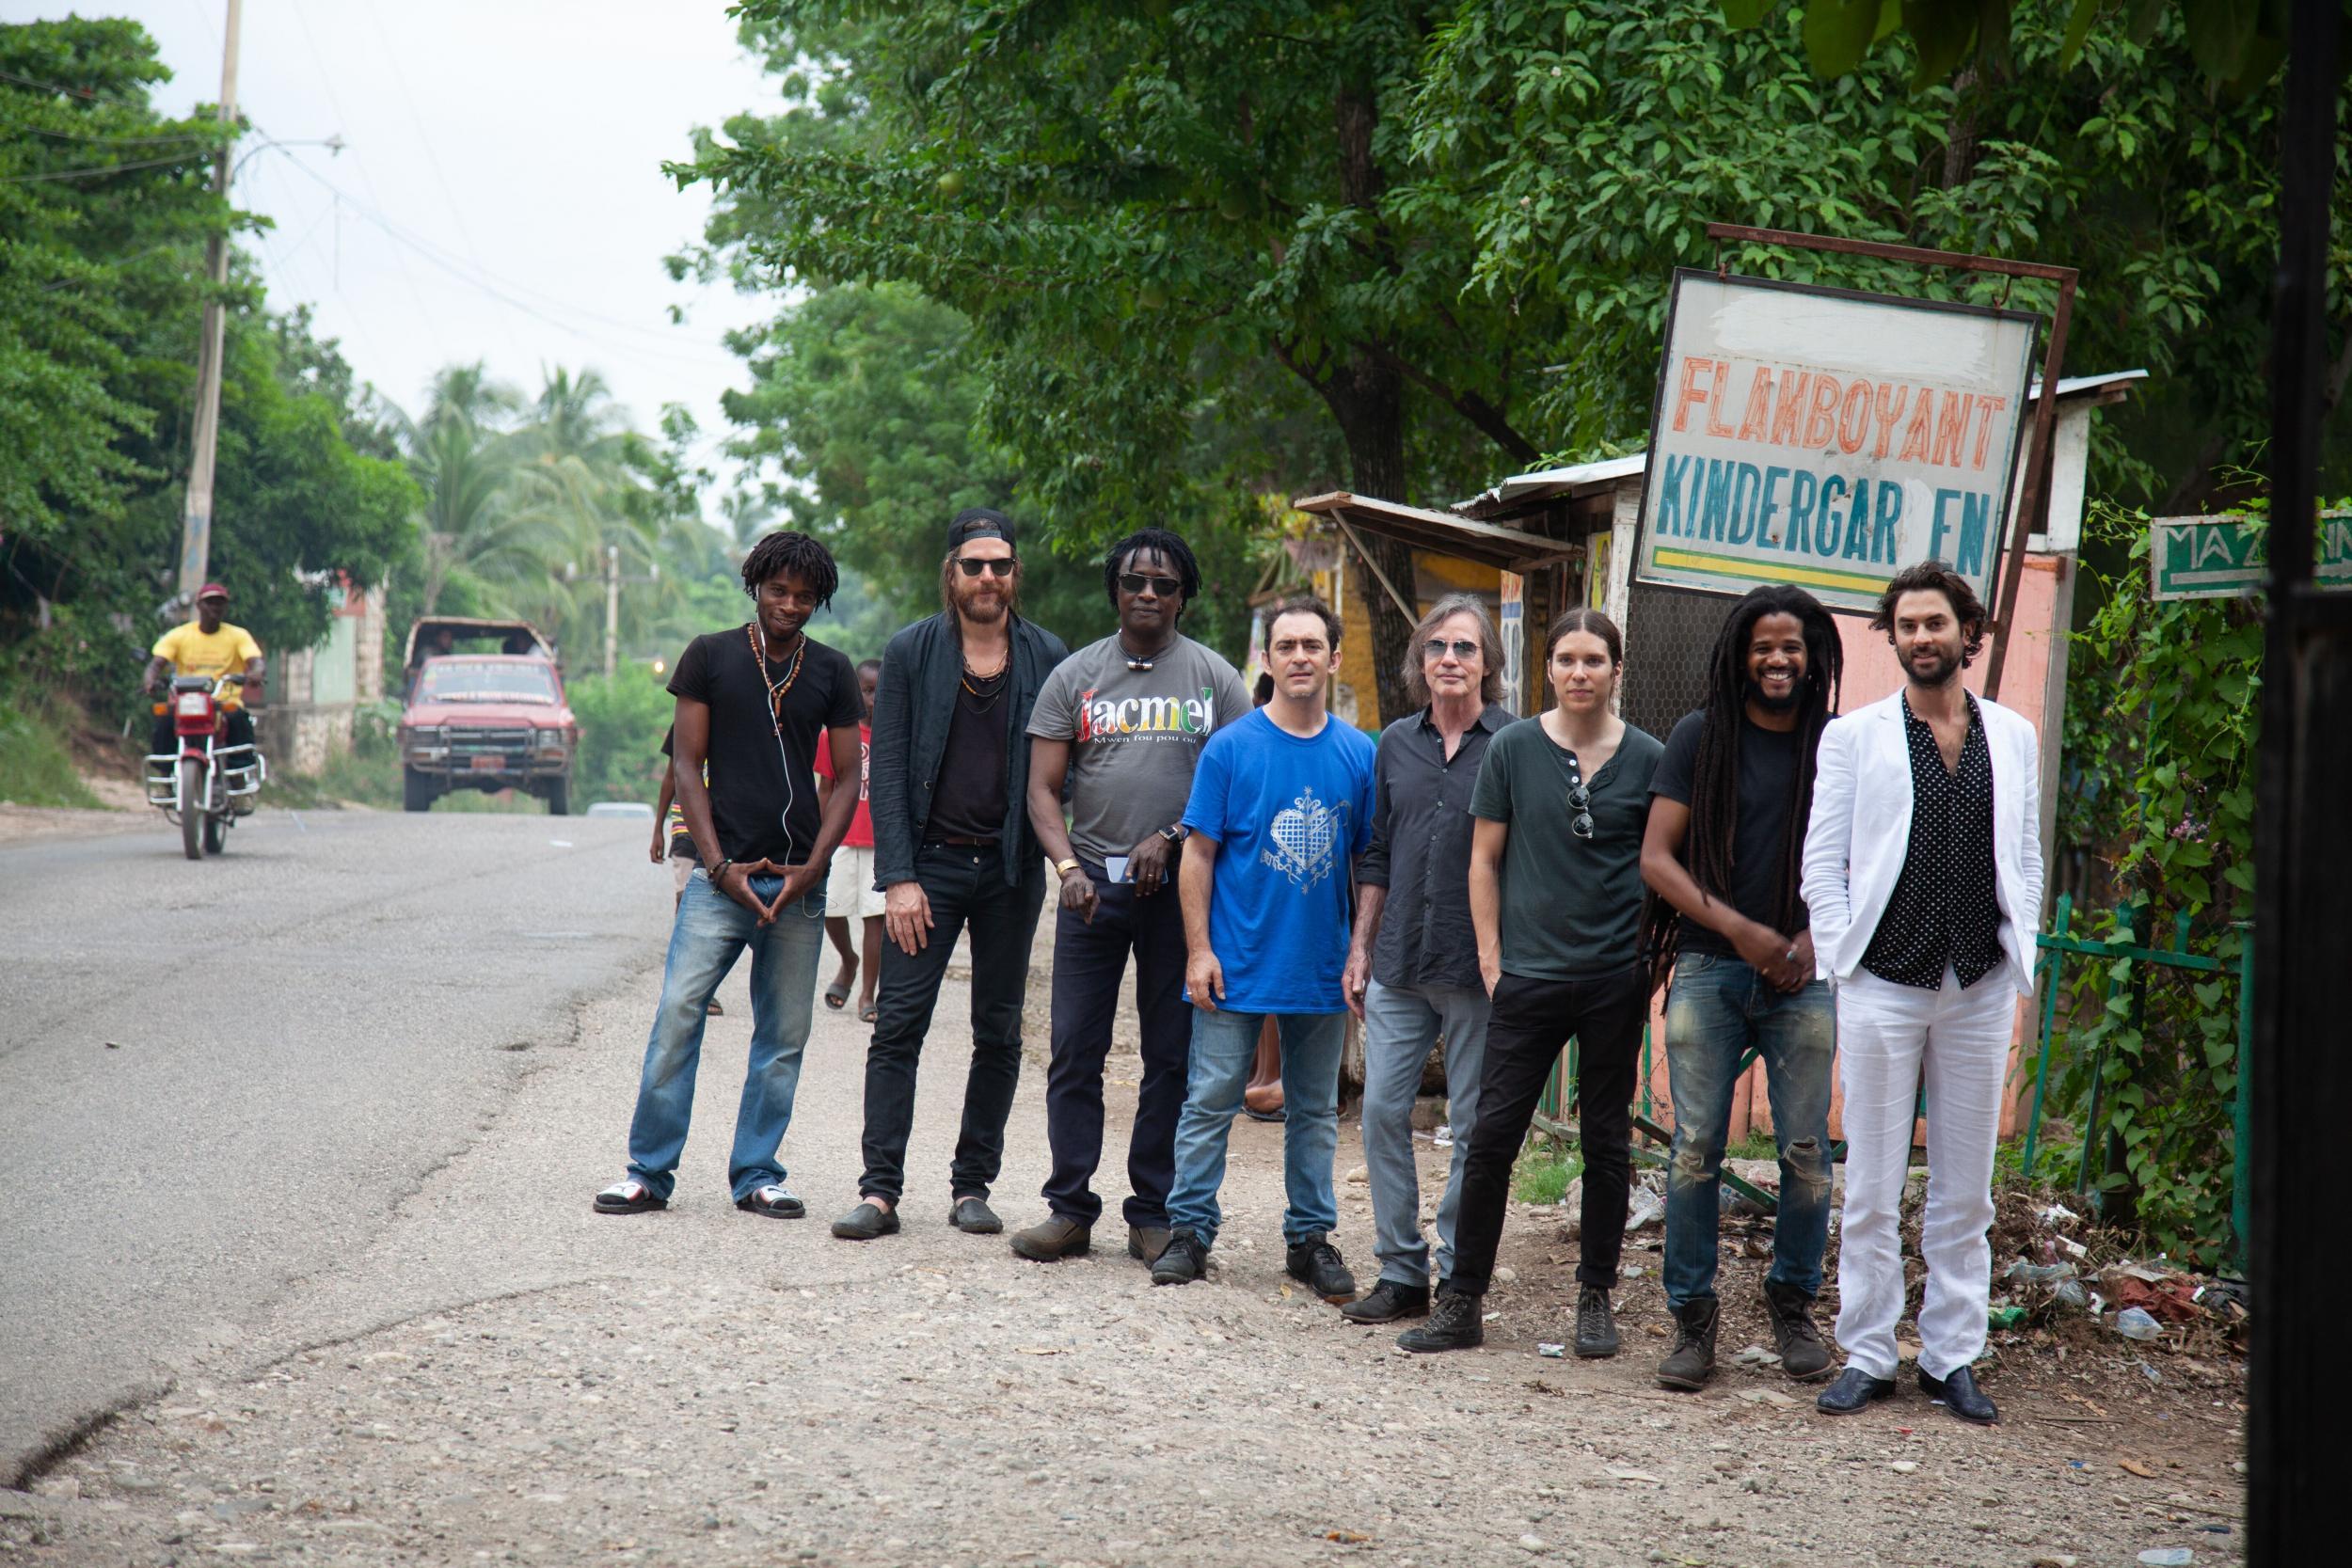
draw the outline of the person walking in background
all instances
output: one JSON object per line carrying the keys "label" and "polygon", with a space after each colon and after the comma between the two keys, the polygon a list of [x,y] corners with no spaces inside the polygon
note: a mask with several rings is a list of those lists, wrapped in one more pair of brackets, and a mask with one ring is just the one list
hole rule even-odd
{"label": "person walking in background", "polygon": [[1436,1216],[1438,1273],[1450,1273],[1465,1162],[1474,1128],[1491,1003],[1479,971],[1467,890],[1471,836],[1470,797],[1491,738],[1513,721],[1501,703],[1502,649],[1492,624],[1475,594],[1454,594],[1438,600],[1415,629],[1403,674],[1418,711],[1389,725],[1378,741],[1372,844],[1358,871],[1359,901],[1343,987],[1350,1006],[1364,1022],[1364,1078],[1361,1126],[1381,1273],[1371,1293],[1341,1309],[1352,1322],[1377,1323],[1427,1314],[1431,1251],[1422,1234],[1411,1116],[1430,1048],[1442,1037],[1453,1150]]}
{"label": "person walking in background", "polygon": [[997,1234],[1003,1225],[988,1205],[1021,1067],[1021,1023],[1032,941],[1043,895],[1044,869],[1026,808],[1029,752],[1025,732],[1043,680],[1068,655],[1060,639],[1017,615],[1020,572],[1012,520],[991,508],[968,508],[950,521],[941,573],[942,612],[899,631],[887,645],[875,704],[869,794],[875,834],[875,880],[885,892],[885,932],[874,1031],[866,1058],[861,1201],[832,1225],[834,1236],[862,1242],[898,1231],[920,1054],[956,941],[968,924],[972,938],[972,1049],[959,1139],[950,1172],[950,1223],[970,1234]]}
{"label": "person walking in background", "polygon": [[[675,793],[674,767],[675,725],[666,731],[659,751],[662,758],[661,782],[654,810],[655,820],[650,859],[658,865],[668,860],[674,879],[674,915],[682,899],[690,877],[700,862]],[[714,995],[706,1007],[709,1016],[722,1016],[724,1008]],[[707,765],[706,761],[703,780],[707,787]],[[821,759],[826,748],[818,748]]]}
{"label": "person walking in background", "polygon": [[1838,632],[1827,610],[1804,590],[1779,584],[1751,590],[1722,627],[1708,663],[1703,705],[1674,727],[1653,780],[1641,871],[1654,894],[1650,947],[1656,971],[1674,972],[1664,1027],[1676,1127],[1666,1201],[1663,1284],[1677,1336],[1656,1375],[1664,1386],[1696,1390],[1712,1374],[1718,1326],[1719,1180],[1736,1084],[1750,1049],[1763,1058],[1781,1169],[1772,1262],[1761,1291],[1784,1372],[1802,1383],[1829,1376],[1831,1360],[1811,1315],[1820,1282],[1832,1183],[1827,1128],[1835,1041],[1834,1008],[1827,983],[1816,977],[1807,914],[1799,891],[1801,853],[1813,793],[1816,746],[1836,707],[1843,662]]}
{"label": "person walking in background", "polygon": [[1992,1171],[2017,997],[2032,986],[2032,952],[2042,899],[2038,736],[2027,720],[1963,689],[1961,673],[1981,649],[1987,614],[1965,579],[1933,561],[1895,576],[1870,626],[1886,633],[1906,676],[1901,691],[1831,722],[1823,733],[1803,863],[1802,892],[1810,912],[1817,974],[1834,982],[1847,1148],[1836,1333],[1847,1365],[1817,1402],[1826,1414],[1850,1415],[1892,1393],[1898,1363],[1895,1331],[1906,1296],[1899,1225],[1917,1096],[1924,1079],[1930,1174],[1919,1246],[1928,1272],[1919,1314],[1918,1386],[1957,1418],[1991,1425],[1998,1412],[1970,1370],[1985,1345],[1991,1277]]}
{"label": "person walking in background", "polygon": [[1074,653],[1047,677],[1030,720],[1029,820],[1058,880],[1046,1109],[1054,1164],[1042,1190],[1050,1215],[1010,1238],[1013,1252],[1041,1262],[1087,1252],[1103,1203],[1089,1186],[1103,1153],[1104,1069],[1131,950],[1134,954],[1142,1069],[1128,1152],[1127,1251],[1149,1264],[1166,1244],[1175,1125],[1184,1099],[1192,1022],[1183,993],[1185,961],[1183,912],[1174,883],[1186,837],[1182,822],[1200,753],[1214,735],[1251,711],[1238,673],[1223,657],[1181,633],[1181,618],[1200,591],[1198,564],[1181,536],[1152,527],[1120,540],[1104,560],[1103,582],[1119,620],[1115,632]]}
{"label": "person walking in background", "polygon": [[1512,1171],[1546,1082],[1571,1036],[1579,1041],[1577,1101],[1583,1159],[1581,1246],[1573,1349],[1582,1358],[1612,1356],[1618,1347],[1611,1293],[1618,1275],[1629,1180],[1630,1106],[1649,987],[1640,950],[1644,894],[1638,867],[1650,788],[1662,746],[1612,710],[1624,659],[1620,631],[1601,611],[1575,608],[1549,627],[1546,663],[1556,705],[1539,717],[1511,723],[1489,743],[1473,795],[1469,895],[1482,978],[1493,1002],[1474,1132],[1465,1167],[1451,1273],[1443,1279],[1427,1322],[1400,1335],[1399,1345],[1413,1352],[1445,1352],[1483,1344],[1483,1308],[1507,1207]]}
{"label": "person walking in background", "polygon": [[674,778],[691,842],[702,858],[680,896],[629,1132],[628,1175],[593,1199],[596,1212],[626,1215],[667,1208],[689,1128],[708,1001],[743,949],[752,949],[752,1037],[728,1171],[736,1207],[769,1217],[798,1218],[805,1212],[776,1156],[790,1118],[811,1018],[821,939],[822,888],[828,858],[846,832],[854,803],[844,793],[820,812],[809,781],[820,744],[843,771],[855,765],[860,708],[852,668],[845,656],[806,637],[804,624],[835,592],[837,569],[823,545],[803,533],[779,530],[754,545],[740,570],[755,613],[745,626],[695,638],[674,668]]}
{"label": "person walking in background", "polygon": [[1357,1285],[1328,1236],[1338,1224],[1331,1168],[1337,1141],[1338,1078],[1346,1013],[1341,985],[1348,945],[1351,863],[1370,846],[1374,746],[1360,732],[1328,715],[1326,696],[1339,659],[1340,621],[1320,600],[1297,595],[1278,607],[1267,629],[1267,661],[1278,685],[1273,701],[1214,736],[1201,753],[1183,823],[1190,832],[1180,875],[1192,1023],[1188,1085],[1175,1139],[1176,1178],[1168,1201],[1171,1238],[1152,1268],[1154,1284],[1182,1284],[1202,1277],[1222,1217],[1218,1199],[1229,1141],[1264,1018],[1279,1021],[1285,1097],[1286,1272],[1327,1302],[1350,1301]]}
{"label": "person walking in background", "polygon": [[[883,898],[874,885],[873,831],[868,794],[873,707],[882,661],[868,658],[855,667],[865,716],[860,724],[861,762],[856,810],[827,883],[827,935],[840,958],[840,968],[825,992],[826,1006],[837,1011],[848,1002],[853,985],[858,986],[858,1015],[862,1022],[872,1023],[882,933]],[[828,753],[819,752],[817,770],[819,800],[827,799],[835,783]],[[852,921],[857,922],[862,949],[853,946]]]}

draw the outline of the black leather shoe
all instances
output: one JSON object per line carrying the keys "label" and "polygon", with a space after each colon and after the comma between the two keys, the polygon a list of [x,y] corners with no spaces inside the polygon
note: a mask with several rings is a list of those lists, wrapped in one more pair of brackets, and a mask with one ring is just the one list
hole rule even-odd
{"label": "black leather shoe", "polygon": [[1998,1423],[1998,1415],[1995,1403],[1977,1386],[1970,1368],[1962,1367],[1944,1379],[1935,1378],[1922,1370],[1917,1374],[1918,1386],[1934,1402],[1945,1406],[1953,1416],[1975,1424],[1991,1425]]}
{"label": "black leather shoe", "polygon": [[1835,1382],[1817,1398],[1817,1408],[1824,1413],[1838,1416],[1856,1414],[1866,1409],[1869,1403],[1889,1398],[1897,1387],[1893,1380],[1875,1378],[1859,1369],[1849,1366],[1839,1373]]}
{"label": "black leather shoe", "polygon": [[997,1234],[1003,1230],[1002,1221],[980,1197],[974,1195],[956,1198],[951,1206],[950,1222],[955,1228],[970,1234]]}
{"label": "black leather shoe", "polygon": [[1323,1233],[1314,1233],[1286,1247],[1286,1274],[1309,1287],[1310,1291],[1331,1305],[1344,1305],[1356,1299],[1357,1282],[1339,1253]]}
{"label": "black leather shoe", "polygon": [[1425,1324],[1405,1331],[1396,1340],[1400,1348],[1419,1354],[1481,1347],[1484,1341],[1483,1296],[1473,1296],[1440,1289]]}
{"label": "black leather shoe", "polygon": [[861,1202],[850,1211],[832,1223],[831,1233],[837,1238],[857,1241],[867,1241],[898,1232],[901,1227],[895,1207],[885,1210],[871,1202]]}
{"label": "black leather shoe", "polygon": [[1426,1316],[1430,1310],[1431,1296],[1427,1286],[1417,1287],[1383,1278],[1361,1299],[1344,1304],[1340,1308],[1342,1316],[1352,1322],[1370,1324]]}
{"label": "black leather shoe", "polygon": [[1152,1263],[1151,1277],[1154,1286],[1185,1284],[1203,1277],[1208,1268],[1209,1245],[1190,1227],[1180,1227],[1173,1229],[1168,1243]]}

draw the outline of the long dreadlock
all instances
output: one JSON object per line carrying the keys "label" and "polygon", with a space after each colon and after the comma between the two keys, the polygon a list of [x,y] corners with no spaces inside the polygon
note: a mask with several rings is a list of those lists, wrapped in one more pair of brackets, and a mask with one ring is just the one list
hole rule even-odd
{"label": "long dreadlock", "polygon": [[[1767,615],[1787,614],[1799,622],[1806,650],[1805,672],[1798,692],[1796,774],[1788,782],[1794,796],[1774,883],[1772,920],[1777,929],[1792,928],[1800,900],[1801,862],[1815,777],[1815,755],[1820,734],[1836,708],[1842,675],[1842,646],[1835,620],[1815,596],[1789,584],[1753,588],[1724,623],[1709,658],[1702,711],[1705,716],[1694,760],[1690,819],[1683,850],[1692,879],[1711,898],[1729,901],[1739,809],[1740,752],[1749,685],[1748,652],[1755,626]],[[1644,947],[1654,981],[1663,983],[1677,957],[1679,916],[1670,902],[1652,895],[1646,910]]]}

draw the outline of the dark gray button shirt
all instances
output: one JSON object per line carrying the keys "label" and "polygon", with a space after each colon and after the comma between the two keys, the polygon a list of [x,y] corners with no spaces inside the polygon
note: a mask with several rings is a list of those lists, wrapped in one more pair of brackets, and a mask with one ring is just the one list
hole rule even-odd
{"label": "dark gray button shirt", "polygon": [[1501,705],[1489,704],[1463,736],[1451,760],[1428,707],[1388,725],[1377,743],[1373,845],[1358,864],[1358,881],[1389,890],[1373,955],[1373,976],[1386,987],[1484,988],[1467,895],[1467,876],[1474,821],[1468,809],[1489,740],[1513,719]]}
{"label": "dark gray button shirt", "polygon": [[1956,770],[1947,770],[1932,728],[1902,704],[1915,798],[1905,863],[1862,961],[1867,972],[1889,982],[1929,990],[1940,989],[1947,965],[1964,990],[2003,962],[1994,840],[1994,778],[1980,712],[1972,694],[1966,698],[1970,722]]}

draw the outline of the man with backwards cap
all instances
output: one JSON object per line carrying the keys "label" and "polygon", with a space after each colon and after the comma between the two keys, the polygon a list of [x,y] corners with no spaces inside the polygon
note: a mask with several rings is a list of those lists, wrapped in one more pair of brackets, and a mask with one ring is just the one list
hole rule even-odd
{"label": "man with backwards cap", "polygon": [[[219,582],[205,583],[197,594],[197,619],[171,628],[156,640],[142,682],[142,691],[151,695],[164,674],[216,676],[241,673],[247,678],[245,688],[231,687],[219,700],[225,715],[224,747],[255,744],[254,721],[245,706],[247,696],[258,698],[264,671],[263,652],[248,631],[225,620],[230,592]],[[179,749],[173,714],[167,709],[156,718],[149,752],[158,755],[176,753]],[[248,797],[242,809],[251,809]]]}
{"label": "man with backwards cap", "polygon": [[997,1234],[1003,1226],[986,1201],[1001,1166],[1004,1134],[1020,1071],[1022,1014],[1032,941],[1043,896],[1045,866],[1026,812],[1029,718],[1044,678],[1068,654],[1062,641],[1017,615],[1020,569],[1012,520],[992,508],[967,508],[949,523],[941,575],[942,612],[899,631],[886,647],[875,703],[868,785],[877,884],[886,895],[878,1013],[866,1065],[860,1202],[832,1227],[836,1237],[863,1242],[898,1231],[919,1055],[958,934],[971,927],[973,1044],[960,1134],[949,1174],[952,1226],[974,1234]]}

